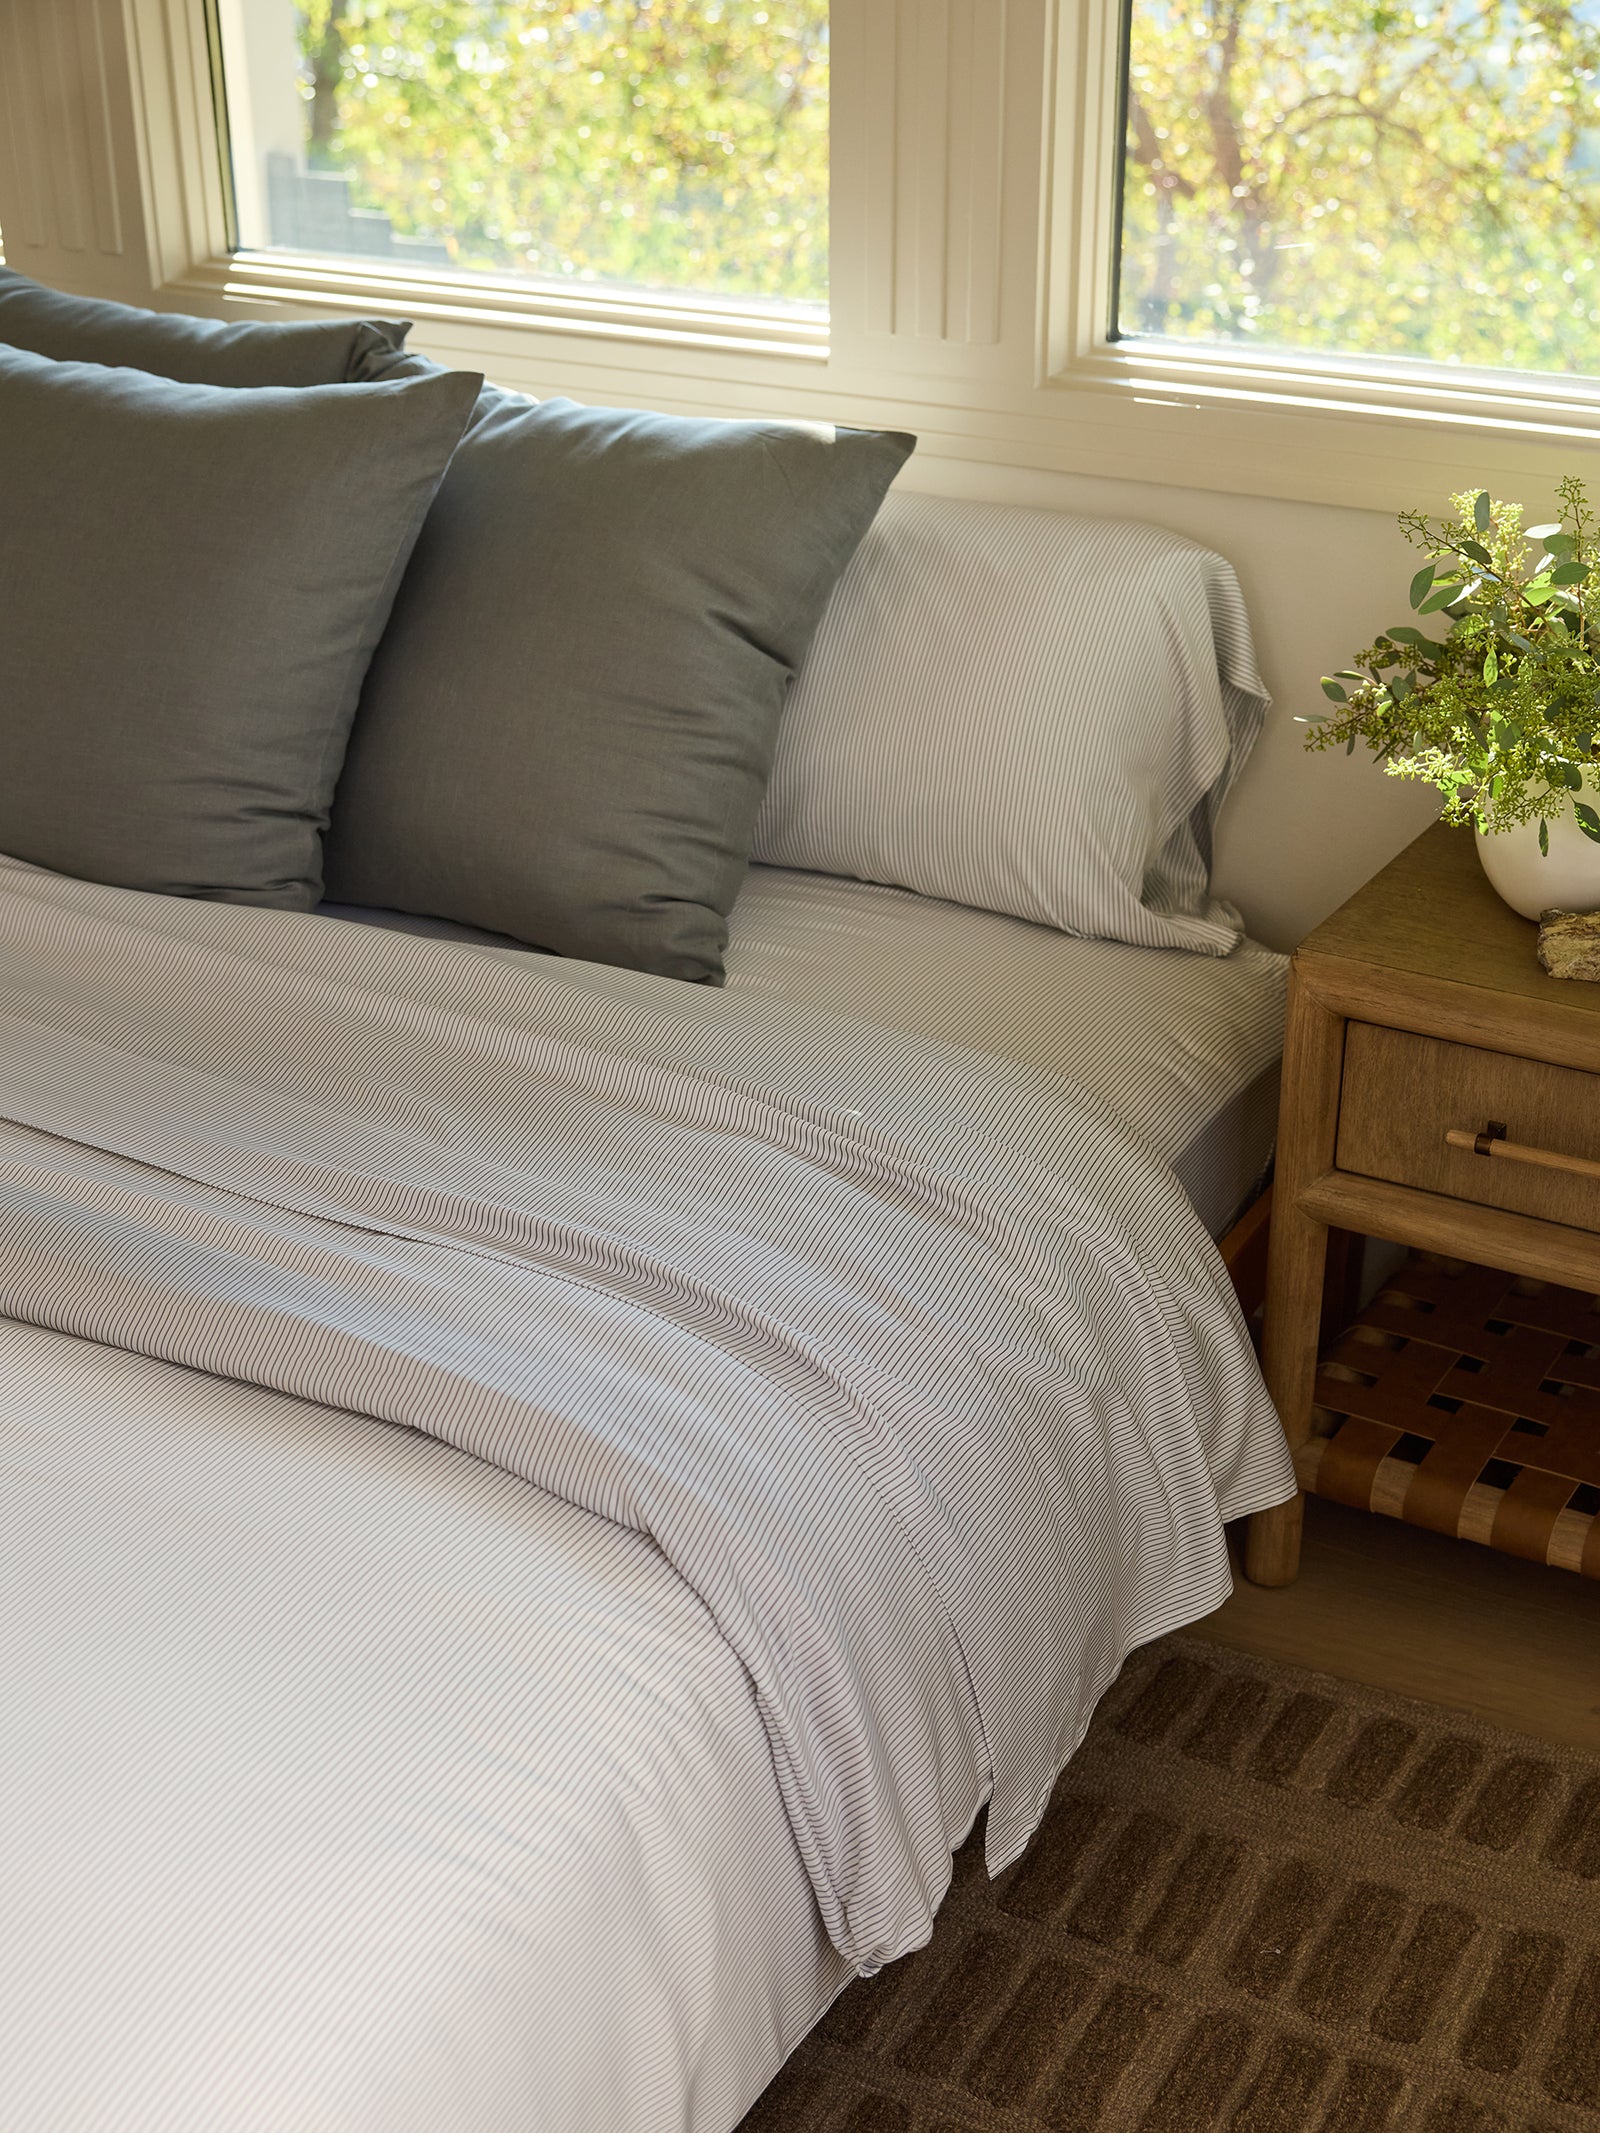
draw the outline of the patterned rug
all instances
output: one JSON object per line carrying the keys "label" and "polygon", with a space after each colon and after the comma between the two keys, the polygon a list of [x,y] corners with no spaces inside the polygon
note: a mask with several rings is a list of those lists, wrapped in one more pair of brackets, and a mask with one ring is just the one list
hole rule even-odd
{"label": "patterned rug", "polygon": [[1361,2133],[1600,2133],[1600,1760],[1502,1732],[1454,1713],[1176,1638],[1136,1656],[1102,1707],[1028,1854],[993,1885],[969,1843],[929,1947],[848,1991],[746,2121],[743,2133]]}

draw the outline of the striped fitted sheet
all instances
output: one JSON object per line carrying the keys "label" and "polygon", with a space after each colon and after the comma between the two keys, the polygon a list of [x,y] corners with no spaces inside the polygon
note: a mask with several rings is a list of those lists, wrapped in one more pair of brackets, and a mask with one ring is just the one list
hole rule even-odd
{"label": "striped fitted sheet", "polygon": [[[1213,1235],[1220,1237],[1264,1173],[1274,1142],[1287,958],[1247,940],[1223,958],[1082,939],[1024,921],[895,889],[766,866],[754,866],[732,914],[726,966],[730,993],[833,1010],[904,1034],[938,1039],[1063,1077],[1107,1103],[1128,1131],[1170,1164]],[[425,935],[515,948],[490,936],[442,923],[342,906],[328,908],[341,917]]]}
{"label": "striped fitted sheet", "polygon": [[1275,1134],[1287,958],[1246,939],[1224,958],[1079,938],[1043,926],[894,889],[765,867],[754,867],[736,908],[727,959],[730,990],[828,1007],[909,1035],[935,1038],[1062,1078],[1104,1102],[1130,1134],[1170,1164],[1212,1234],[1221,1235],[1265,1172]]}
{"label": "striped fitted sheet", "polygon": [[[1,1824],[7,1909],[27,1930],[0,1943],[0,1992],[24,2046],[0,2058],[0,2123],[28,2124],[42,2095],[60,2127],[539,2125],[608,2133],[730,2125],[840,1975],[814,1924],[862,1968],[922,1938],[957,1842],[987,1792],[991,1863],[1014,1856],[1124,1651],[1216,1603],[1229,1584],[1219,1525],[1290,1487],[1286,1458],[1216,1260],[1171,1177],[1061,1081],[783,1003],[521,957],[508,962],[309,920],[123,895],[0,866],[0,1310],[7,1327],[5,1560],[26,1562],[5,1708],[28,1715]],[[407,1522],[453,1518],[518,1527],[500,1589],[466,1594],[403,1536]],[[661,1612],[697,1630],[641,1675],[612,1663],[630,1625]],[[738,1759],[756,1717],[769,1781],[707,1786],[704,1757]],[[734,1851],[768,1863],[739,1882],[725,1828],[704,1848],[685,1833],[726,1801]],[[393,1518],[368,1480],[387,1466],[410,1494]],[[812,1925],[797,1936],[795,1865],[809,1884]]]}

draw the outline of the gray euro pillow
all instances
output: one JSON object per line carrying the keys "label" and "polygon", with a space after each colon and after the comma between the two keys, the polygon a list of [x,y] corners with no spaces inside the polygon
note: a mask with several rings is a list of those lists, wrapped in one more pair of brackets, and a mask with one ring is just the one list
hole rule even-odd
{"label": "gray euro pillow", "polygon": [[[915,441],[907,436],[773,422],[695,420],[523,398],[488,388],[430,513],[365,688],[327,843],[327,894],[341,903],[391,908],[482,927],[558,953],[699,981],[720,981],[728,915],[744,873],[786,694],[835,583]],[[425,375],[433,366],[412,356],[379,366],[397,374]]]}
{"label": "gray euro pillow", "polygon": [[66,363],[0,346],[0,851],[59,872],[130,888],[302,910],[321,899],[320,842],[361,685],[423,517],[475,402],[479,378],[454,374],[393,384],[233,390],[172,382],[137,370]]}
{"label": "gray euro pillow", "polygon": [[355,378],[368,361],[395,356],[409,331],[409,322],[372,320],[247,321],[227,323],[176,313],[158,313],[113,302],[65,295],[10,269],[0,268],[0,343],[57,360],[135,368],[183,382],[245,388],[336,384]]}

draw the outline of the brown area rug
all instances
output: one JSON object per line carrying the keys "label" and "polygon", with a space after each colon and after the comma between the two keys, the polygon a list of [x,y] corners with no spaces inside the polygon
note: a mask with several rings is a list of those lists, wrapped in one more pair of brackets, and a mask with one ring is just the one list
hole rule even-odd
{"label": "brown area rug", "polygon": [[1028,1854],[994,1884],[983,1876],[979,1842],[967,1845],[930,1946],[848,1991],[746,2121],[743,2133],[1374,2133],[1600,2133],[1600,1760],[1498,1731],[1463,1716],[1183,1638],[1138,1653],[1101,1708]]}

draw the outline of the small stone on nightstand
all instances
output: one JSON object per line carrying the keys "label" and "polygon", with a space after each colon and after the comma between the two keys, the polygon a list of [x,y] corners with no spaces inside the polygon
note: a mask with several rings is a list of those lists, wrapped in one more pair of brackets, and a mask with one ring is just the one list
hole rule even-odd
{"label": "small stone on nightstand", "polygon": [[1545,972],[1556,978],[1600,982],[1600,912],[1584,913],[1551,910],[1542,914],[1538,939],[1539,960]]}

